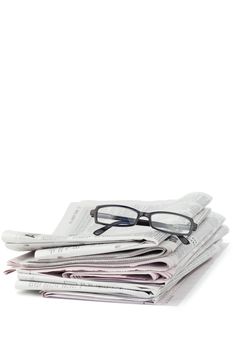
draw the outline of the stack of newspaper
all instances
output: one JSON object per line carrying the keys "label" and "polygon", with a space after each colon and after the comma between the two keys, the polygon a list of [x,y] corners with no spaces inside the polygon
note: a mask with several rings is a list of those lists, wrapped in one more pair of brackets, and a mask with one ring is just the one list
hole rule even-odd
{"label": "stack of newspaper", "polygon": [[[223,236],[228,232],[228,228],[223,225],[224,217],[212,211],[207,207],[212,199],[208,194],[198,192],[189,194],[177,200],[149,201],[107,201],[103,202],[85,201],[70,204],[57,228],[53,234],[39,234],[11,231],[4,231],[1,237],[9,249],[28,252],[13,259],[8,262],[9,268],[6,272],[17,271],[18,279],[15,286],[21,290],[37,290],[45,297],[90,300],[152,304],[160,301],[185,276],[215,255],[221,248]],[[188,236],[189,244],[183,244],[178,236],[157,230],[149,226],[134,225],[129,227],[113,226],[98,236],[92,233],[104,226],[95,222],[90,214],[96,206],[110,203],[132,207],[144,213],[159,211],[164,211],[178,213],[190,217],[197,225],[197,229]]]}

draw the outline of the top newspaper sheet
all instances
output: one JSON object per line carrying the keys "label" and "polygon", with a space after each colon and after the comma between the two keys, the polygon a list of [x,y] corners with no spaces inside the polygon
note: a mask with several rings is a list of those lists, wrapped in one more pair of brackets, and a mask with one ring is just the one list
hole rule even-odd
{"label": "top newspaper sheet", "polygon": [[[2,233],[2,238],[8,248],[22,251],[37,250],[41,248],[46,248],[70,246],[86,246],[80,249],[80,253],[89,254],[87,246],[88,244],[92,245],[92,252],[95,250],[97,254],[101,253],[101,248],[103,253],[114,251],[120,251],[124,249],[124,245],[119,246],[112,243],[128,243],[129,245],[125,250],[134,244],[138,244],[139,249],[141,245],[146,243],[145,248],[157,246],[164,242],[164,247],[161,247],[161,253],[167,250],[174,251],[181,242],[174,236],[169,238],[168,234],[157,231],[150,227],[140,226],[127,227],[127,229],[116,227],[111,228],[111,232],[106,231],[103,235],[96,237],[93,233],[100,225],[95,224],[93,219],[90,215],[90,210],[99,204],[111,202],[84,201],[77,203],[71,203],[60,223],[52,235],[48,234],[37,234],[28,232],[6,231]],[[172,211],[192,217],[199,225],[209,213],[209,209],[205,208],[212,199],[207,193],[197,193],[191,193],[177,200],[147,202],[143,201],[113,201],[116,203],[132,206],[140,210],[150,212],[150,211],[163,210]],[[103,245],[103,243],[109,244],[109,246]]]}

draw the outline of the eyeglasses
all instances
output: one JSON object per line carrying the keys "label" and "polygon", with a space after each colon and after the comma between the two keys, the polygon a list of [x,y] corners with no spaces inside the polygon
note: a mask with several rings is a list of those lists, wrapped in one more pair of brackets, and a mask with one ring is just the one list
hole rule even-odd
{"label": "eyeglasses", "polygon": [[[93,232],[96,235],[100,235],[112,227],[127,227],[136,225],[149,226],[156,230],[172,235],[176,235],[184,245],[190,243],[187,238],[192,232],[197,230],[197,224],[189,217],[178,213],[166,211],[142,212],[134,208],[127,206],[111,204],[107,205],[101,205],[90,211],[90,215],[94,217],[95,223],[105,225],[105,226]],[[141,219],[142,216],[148,219],[148,220]]]}

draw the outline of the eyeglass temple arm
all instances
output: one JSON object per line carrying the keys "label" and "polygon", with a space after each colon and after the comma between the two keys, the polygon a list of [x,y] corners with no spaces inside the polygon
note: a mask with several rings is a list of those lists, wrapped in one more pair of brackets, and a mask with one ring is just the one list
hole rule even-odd
{"label": "eyeglass temple arm", "polygon": [[121,221],[118,221],[114,222],[105,226],[104,226],[101,228],[94,231],[93,234],[97,235],[98,236],[100,235],[109,229],[113,226],[117,226],[118,222],[120,224]]}
{"label": "eyeglass temple arm", "polygon": [[[94,231],[93,234],[95,234],[97,236],[101,235],[103,233],[109,229],[113,226],[118,226],[114,224],[117,224],[117,222],[112,222],[114,223],[105,226],[101,228]],[[184,236],[180,235],[177,236],[180,241],[184,244],[186,245],[190,244],[189,240]],[[143,219],[142,221],[144,221]],[[119,222],[120,224],[120,221]]]}
{"label": "eyeglass temple arm", "polygon": [[[112,222],[114,223],[105,226],[101,228],[94,231],[93,234],[95,234],[97,236],[101,235],[103,233],[109,229],[113,226],[117,226],[116,224],[119,222]],[[184,236],[180,235],[177,236],[180,241],[184,244],[186,245],[190,244],[189,240]]]}
{"label": "eyeglass temple arm", "polygon": [[184,244],[187,245],[191,243],[189,241],[185,236],[181,235],[177,235],[178,239]]}

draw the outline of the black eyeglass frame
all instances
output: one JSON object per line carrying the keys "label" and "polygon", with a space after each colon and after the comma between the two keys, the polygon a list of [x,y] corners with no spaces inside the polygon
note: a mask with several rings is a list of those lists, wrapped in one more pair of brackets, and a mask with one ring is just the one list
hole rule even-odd
{"label": "black eyeglass frame", "polygon": [[[172,235],[176,235],[178,237],[186,237],[190,236],[193,231],[196,231],[198,226],[191,217],[178,213],[174,212],[166,211],[143,212],[129,206],[120,205],[114,204],[106,204],[104,205],[100,205],[90,211],[90,215],[95,218],[94,219],[96,224],[99,224],[112,227],[114,226],[117,227],[128,227],[137,225],[150,226],[154,229],[158,231]],[[153,214],[166,214],[183,217],[183,218],[187,219],[190,223],[190,228],[188,233],[174,233],[170,231],[153,227],[152,221],[151,218]],[[98,210],[106,207],[116,207],[128,209],[132,211],[136,212],[137,216],[132,224],[130,224],[118,225],[113,223],[111,224],[107,224],[99,221],[98,218]],[[144,220],[140,219],[141,217],[145,217],[149,220]]]}

